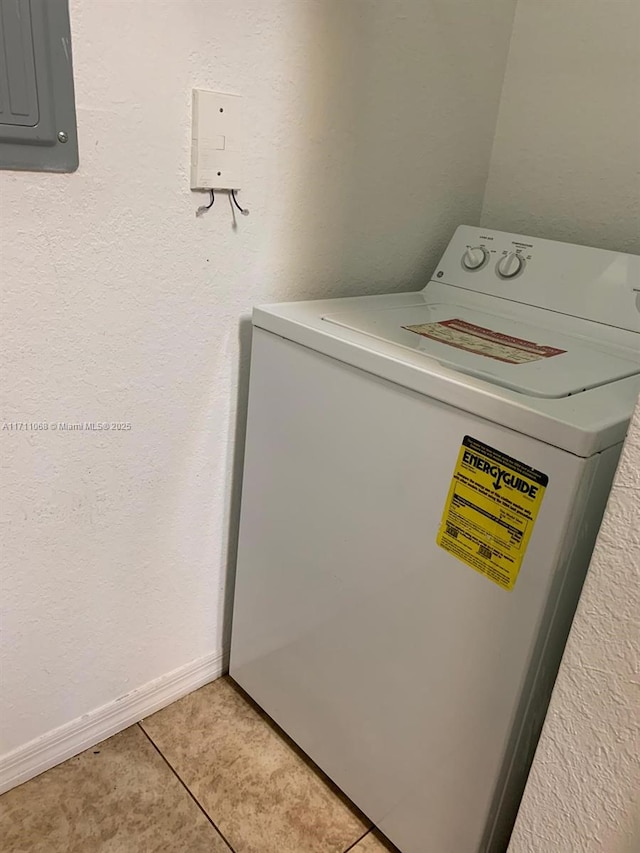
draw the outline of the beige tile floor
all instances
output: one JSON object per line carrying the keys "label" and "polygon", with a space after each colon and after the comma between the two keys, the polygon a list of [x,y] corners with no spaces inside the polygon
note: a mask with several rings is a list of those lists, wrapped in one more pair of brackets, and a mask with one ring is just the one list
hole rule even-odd
{"label": "beige tile floor", "polygon": [[231,853],[386,853],[396,850],[373,829],[370,823],[228,678],[221,678],[113,737],[0,797],[0,853]]}

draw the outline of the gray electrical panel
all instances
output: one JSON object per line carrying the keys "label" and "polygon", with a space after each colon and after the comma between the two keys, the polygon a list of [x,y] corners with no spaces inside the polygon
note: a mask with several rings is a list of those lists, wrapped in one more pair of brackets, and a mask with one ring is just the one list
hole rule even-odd
{"label": "gray electrical panel", "polygon": [[68,0],[0,0],[0,169],[70,172],[78,168],[78,153]]}

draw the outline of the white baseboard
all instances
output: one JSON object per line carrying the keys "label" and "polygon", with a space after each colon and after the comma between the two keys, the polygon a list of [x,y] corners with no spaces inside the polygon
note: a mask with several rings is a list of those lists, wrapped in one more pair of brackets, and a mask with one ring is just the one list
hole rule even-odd
{"label": "white baseboard", "polygon": [[194,661],[144,685],[128,694],[84,715],[33,740],[0,758],[0,794],[34,777],[67,759],[89,748],[222,675],[226,670],[226,656],[223,651]]}

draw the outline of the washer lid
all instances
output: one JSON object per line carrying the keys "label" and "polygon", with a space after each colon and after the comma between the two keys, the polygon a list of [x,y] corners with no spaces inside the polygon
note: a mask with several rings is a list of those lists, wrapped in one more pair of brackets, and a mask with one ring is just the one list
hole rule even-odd
{"label": "washer lid", "polygon": [[506,317],[482,312],[451,303],[422,304],[412,306],[378,310],[354,310],[324,315],[323,320],[421,353],[451,368],[527,395],[546,398],[562,398],[634,375],[640,375],[640,353],[635,357],[629,354],[615,351],[605,345]]}

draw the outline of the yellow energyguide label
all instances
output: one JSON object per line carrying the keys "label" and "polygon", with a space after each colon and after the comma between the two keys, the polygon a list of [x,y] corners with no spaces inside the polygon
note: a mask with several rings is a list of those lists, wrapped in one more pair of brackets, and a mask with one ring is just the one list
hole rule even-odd
{"label": "yellow energyguide label", "polygon": [[469,436],[465,436],[460,450],[437,537],[437,544],[456,557],[506,590],[513,590],[548,482],[547,475]]}

